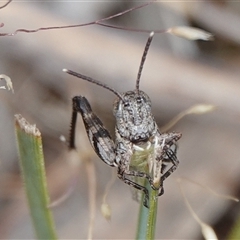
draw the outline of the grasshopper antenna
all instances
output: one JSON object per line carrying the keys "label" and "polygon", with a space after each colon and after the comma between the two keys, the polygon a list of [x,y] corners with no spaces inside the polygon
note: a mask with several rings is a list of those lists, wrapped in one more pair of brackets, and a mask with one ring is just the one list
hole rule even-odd
{"label": "grasshopper antenna", "polygon": [[67,73],[71,75],[82,79],[95,84],[104,88],[107,89],[112,92],[116,95],[121,99],[123,100],[122,96],[119,92],[105,84],[100,82],[100,81],[94,79],[81,74],[73,71],[72,70],[64,69],[62,71]]}
{"label": "grasshopper antenna", "polygon": [[138,73],[136,83],[136,90],[138,94],[139,92],[139,85],[142,71],[144,63],[146,59],[147,54],[151,43],[154,35],[154,32],[151,32],[148,39],[144,50],[143,55],[141,59],[141,61]]}

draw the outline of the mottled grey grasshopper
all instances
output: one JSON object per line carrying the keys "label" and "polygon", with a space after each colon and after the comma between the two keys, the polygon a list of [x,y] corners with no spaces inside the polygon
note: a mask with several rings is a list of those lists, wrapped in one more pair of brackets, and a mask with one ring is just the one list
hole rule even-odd
{"label": "mottled grey grasshopper", "polygon": [[112,139],[108,131],[98,117],[92,110],[88,100],[82,96],[75,96],[72,100],[72,116],[70,133],[69,148],[74,150],[75,146],[75,134],[77,115],[79,112],[82,117],[90,143],[97,154],[106,164],[112,167],[117,167],[118,177],[127,184],[141,191],[145,194],[143,202],[144,206],[148,207],[149,197],[148,188],[133,179],[138,178],[148,180],[152,189],[158,191],[158,196],[163,195],[163,181],[175,171],[179,163],[176,154],[176,143],[181,137],[181,133],[160,133],[151,111],[151,101],[147,94],[139,89],[140,78],[149,47],[151,43],[154,33],[152,32],[147,41],[141,61],[137,77],[136,86],[135,90],[124,93],[120,93],[114,89],[96,80],[78,73],[66,69],[62,69],[69,74],[98,85],[107,89],[114,93],[118,98],[114,101],[113,112],[116,119],[115,134],[115,143]]}

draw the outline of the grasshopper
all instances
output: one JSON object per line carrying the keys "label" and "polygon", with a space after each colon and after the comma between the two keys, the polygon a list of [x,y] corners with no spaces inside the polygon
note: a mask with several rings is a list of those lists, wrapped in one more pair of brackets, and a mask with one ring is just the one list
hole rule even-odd
{"label": "grasshopper", "polygon": [[158,128],[151,110],[151,101],[148,95],[139,89],[140,79],[143,67],[154,33],[155,32],[151,32],[145,47],[138,72],[135,90],[121,93],[99,81],[76,72],[64,68],[63,71],[69,74],[100,86],[114,93],[117,97],[113,105],[113,113],[116,119],[115,132],[115,143],[97,115],[93,112],[89,102],[84,96],[75,96],[72,100],[72,113],[69,146],[70,149],[75,149],[75,131],[78,112],[81,114],[90,143],[101,160],[111,167],[116,167],[118,176],[123,182],[144,193],[143,203],[145,207],[149,207],[149,192],[145,185],[133,180],[137,178],[147,180],[153,190],[158,191],[158,196],[162,195],[164,191],[163,186],[163,181],[175,171],[179,163],[176,154],[176,143],[181,137],[181,133],[172,132],[170,133],[161,133]]}

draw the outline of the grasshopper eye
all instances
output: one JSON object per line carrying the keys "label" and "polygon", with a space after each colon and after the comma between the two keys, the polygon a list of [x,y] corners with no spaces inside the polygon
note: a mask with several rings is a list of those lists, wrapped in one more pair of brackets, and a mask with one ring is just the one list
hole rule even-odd
{"label": "grasshopper eye", "polygon": [[131,107],[130,106],[129,102],[124,102],[123,104],[125,108]]}
{"label": "grasshopper eye", "polygon": [[142,103],[142,98],[141,97],[137,97],[137,103],[140,104]]}

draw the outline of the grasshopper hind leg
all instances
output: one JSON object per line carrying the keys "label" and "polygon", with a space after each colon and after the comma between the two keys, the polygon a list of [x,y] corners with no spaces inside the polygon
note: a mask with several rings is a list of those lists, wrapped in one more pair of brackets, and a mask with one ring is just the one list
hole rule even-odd
{"label": "grasshopper hind leg", "polygon": [[71,149],[75,149],[75,136],[77,117],[77,113],[81,114],[85,127],[89,140],[94,150],[101,159],[103,161],[110,166],[116,167],[115,158],[116,157],[115,150],[115,146],[113,141],[109,133],[97,115],[93,112],[91,107],[88,101],[85,97],[79,96],[75,96],[72,100],[72,116],[70,133],[69,148]]}

